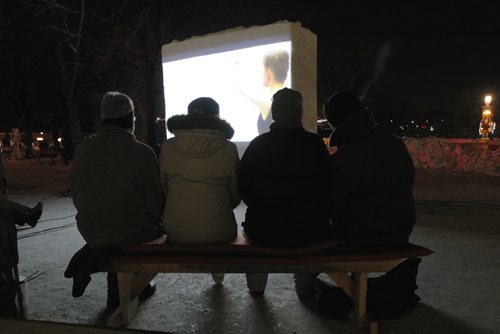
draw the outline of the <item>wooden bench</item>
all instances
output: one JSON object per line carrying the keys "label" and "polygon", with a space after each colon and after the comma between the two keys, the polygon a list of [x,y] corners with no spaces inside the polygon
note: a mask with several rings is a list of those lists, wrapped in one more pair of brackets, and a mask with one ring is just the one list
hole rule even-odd
{"label": "wooden bench", "polygon": [[[293,273],[298,272],[325,273],[355,301],[355,315],[358,325],[362,327],[367,326],[366,306],[367,290],[367,275],[374,272],[383,273],[388,272],[404,260],[413,257],[429,256],[434,251],[410,243],[407,248],[396,251],[384,251],[372,252],[350,249],[334,241],[306,247],[290,249],[263,247],[249,244],[244,237],[239,236],[231,243],[199,245],[184,245],[168,243],[157,245],[137,245],[125,248],[122,253],[110,259],[102,271],[117,272],[119,289],[120,307],[108,318],[108,326],[128,326],[137,312],[139,304],[138,295],[157,273],[209,273],[213,272],[226,273]],[[377,324],[373,322],[370,326],[370,333],[377,333]]]}

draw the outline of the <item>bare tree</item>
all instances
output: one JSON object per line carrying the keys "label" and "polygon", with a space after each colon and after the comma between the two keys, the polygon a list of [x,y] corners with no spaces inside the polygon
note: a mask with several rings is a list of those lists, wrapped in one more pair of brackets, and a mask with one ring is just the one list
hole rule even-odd
{"label": "bare tree", "polygon": [[[70,149],[81,141],[87,132],[95,131],[99,122],[98,100],[106,90],[122,90],[134,99],[139,120],[137,131],[138,137],[151,145],[155,140],[152,126],[157,110],[156,98],[151,96],[151,90],[158,96],[158,89],[153,89],[159,78],[152,83],[149,77],[161,75],[160,41],[157,27],[160,21],[159,2],[155,0],[135,1],[124,1],[112,0],[100,2],[91,2],[84,0],[15,0],[16,10],[22,9],[23,13],[12,25],[23,26],[22,17],[30,17],[32,23],[26,33],[40,36],[49,47],[32,53],[41,53],[44,65],[51,70],[55,93],[51,95],[57,98],[62,109],[67,139],[70,143]],[[30,37],[26,35],[26,44],[31,45]],[[43,86],[43,78],[38,85]]]}

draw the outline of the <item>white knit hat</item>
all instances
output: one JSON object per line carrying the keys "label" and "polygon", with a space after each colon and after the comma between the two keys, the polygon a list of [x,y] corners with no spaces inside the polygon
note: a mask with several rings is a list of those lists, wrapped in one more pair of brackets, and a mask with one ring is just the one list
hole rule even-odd
{"label": "white knit hat", "polygon": [[119,118],[124,116],[134,111],[134,106],[133,102],[130,97],[125,94],[115,91],[105,93],[101,101],[101,119],[106,119]]}

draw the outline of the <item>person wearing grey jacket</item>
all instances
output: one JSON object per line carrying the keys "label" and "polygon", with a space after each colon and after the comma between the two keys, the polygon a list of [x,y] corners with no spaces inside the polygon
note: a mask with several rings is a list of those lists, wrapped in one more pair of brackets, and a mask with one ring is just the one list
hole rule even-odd
{"label": "person wearing grey jacket", "polygon": [[[74,280],[73,295],[77,297],[82,294],[90,279],[91,268],[107,253],[128,245],[153,242],[158,243],[166,240],[161,222],[164,204],[164,193],[160,182],[158,160],[153,150],[143,143],[137,141],[134,135],[135,119],[133,101],[126,95],[119,92],[107,92],[101,100],[101,111],[102,125],[97,134],[89,138],[78,146],[74,156],[70,179],[73,202],[77,210],[76,220],[78,228],[87,245],[75,254],[64,276],[84,279]],[[113,307],[119,305],[118,297],[116,273],[108,273],[108,306]],[[154,292],[155,286],[151,285],[140,294],[146,298]],[[85,273],[78,273],[81,268]]]}
{"label": "person wearing grey jacket", "polygon": [[76,217],[78,230],[92,249],[123,246],[151,241],[161,235],[161,218],[164,202],[164,196],[159,177],[157,158],[153,150],[143,143],[137,141],[133,133],[134,119],[133,103],[127,95],[116,92],[109,92],[104,95],[101,105],[102,126],[96,135],[81,143],[75,153],[71,174],[71,189],[74,204],[78,212]]}

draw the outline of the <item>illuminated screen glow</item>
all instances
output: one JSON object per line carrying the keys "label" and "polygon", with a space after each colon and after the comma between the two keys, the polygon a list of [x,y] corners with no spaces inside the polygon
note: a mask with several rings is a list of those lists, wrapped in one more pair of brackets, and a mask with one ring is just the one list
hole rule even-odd
{"label": "illuminated screen glow", "polygon": [[[263,59],[264,55],[271,51],[284,50],[289,54],[291,64],[291,41],[289,40],[274,42],[268,41],[264,44],[242,47],[236,42],[232,47],[227,45],[223,51],[216,50],[212,53],[205,51],[163,56],[163,70],[166,119],[177,114],[185,114],[189,103],[196,98],[204,96],[213,98],[219,103],[220,111],[220,117],[230,123],[236,132],[231,141],[238,142],[246,142],[250,141],[259,134],[257,124],[261,110],[265,110],[264,105],[270,106],[271,98],[275,91],[266,83]],[[291,73],[289,64],[286,79],[282,84],[285,87],[291,87]],[[171,133],[167,132],[167,137],[172,137]],[[270,111],[267,117],[271,118]]]}

